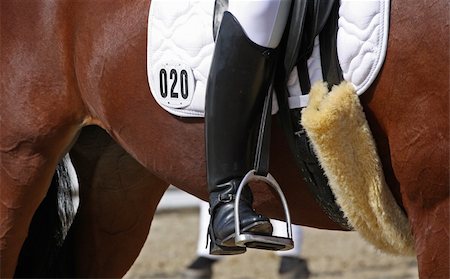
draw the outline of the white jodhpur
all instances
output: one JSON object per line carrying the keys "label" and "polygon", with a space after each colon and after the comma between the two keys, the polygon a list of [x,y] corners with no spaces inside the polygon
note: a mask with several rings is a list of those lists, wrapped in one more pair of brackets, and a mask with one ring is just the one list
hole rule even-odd
{"label": "white jodhpur", "polygon": [[291,0],[230,0],[228,10],[239,22],[250,39],[258,45],[270,48],[276,48],[281,40],[289,14],[291,4]]}

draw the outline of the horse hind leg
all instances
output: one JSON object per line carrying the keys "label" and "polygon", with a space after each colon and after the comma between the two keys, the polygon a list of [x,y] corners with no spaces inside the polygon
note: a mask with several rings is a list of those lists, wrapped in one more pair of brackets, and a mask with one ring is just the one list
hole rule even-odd
{"label": "horse hind leg", "polygon": [[[437,278],[450,278],[449,261],[449,217],[449,207],[450,203],[448,189],[446,190],[433,192],[441,196],[440,200],[433,204],[428,204],[427,199],[419,196],[415,197],[418,198],[414,207],[407,206],[409,218],[415,239],[415,248],[417,256],[420,278],[428,278],[432,279]],[[421,199],[420,206],[417,202]]]}
{"label": "horse hind leg", "polygon": [[106,278],[120,278],[124,276],[137,257],[148,236],[150,227],[156,207],[168,184],[154,176],[135,160],[103,130],[94,126],[84,128],[70,153],[79,179],[80,206],[63,248],[65,261],[59,266],[70,267],[70,273],[62,276],[89,278],[97,277]]}
{"label": "horse hind leg", "polygon": [[414,238],[420,278],[450,278],[449,261],[449,209],[450,205],[449,190],[449,153],[448,130],[445,122],[439,122],[436,117],[427,116],[431,122],[442,124],[442,129],[437,129],[436,134],[422,133],[421,137],[414,137],[405,133],[398,132],[399,137],[391,140],[393,144],[393,163],[396,168],[401,186],[402,200],[408,215]]}

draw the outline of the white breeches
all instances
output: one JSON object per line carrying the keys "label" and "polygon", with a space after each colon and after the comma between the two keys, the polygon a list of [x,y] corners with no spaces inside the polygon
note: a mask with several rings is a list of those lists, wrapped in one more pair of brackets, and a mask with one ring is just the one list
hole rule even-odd
{"label": "white breeches", "polygon": [[283,34],[289,13],[291,4],[291,0],[229,0],[228,11],[234,15],[238,20],[249,38],[257,44],[266,47],[273,48],[277,47]]}

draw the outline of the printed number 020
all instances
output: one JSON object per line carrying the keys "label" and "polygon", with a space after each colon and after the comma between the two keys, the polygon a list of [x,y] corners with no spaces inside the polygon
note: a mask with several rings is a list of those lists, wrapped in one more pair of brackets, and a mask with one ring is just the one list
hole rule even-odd
{"label": "printed number 020", "polygon": [[166,69],[161,69],[159,74],[160,82],[160,91],[162,98],[166,98],[168,94],[168,85],[171,81],[170,96],[172,98],[179,98],[179,93],[175,91],[178,81],[178,76],[180,76],[180,92],[183,99],[187,99],[188,95],[188,75],[186,70],[181,70],[179,75],[175,69],[172,69],[171,68],[169,78]]}

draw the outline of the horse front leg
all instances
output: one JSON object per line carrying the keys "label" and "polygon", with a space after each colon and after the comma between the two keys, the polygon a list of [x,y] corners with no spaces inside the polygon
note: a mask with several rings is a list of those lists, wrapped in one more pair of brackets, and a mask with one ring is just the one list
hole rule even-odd
{"label": "horse front leg", "polygon": [[53,174],[55,164],[45,163],[45,157],[40,155],[34,154],[30,156],[23,153],[13,155],[1,153],[1,162],[0,179],[1,183],[0,208],[0,249],[1,267],[0,278],[9,278],[13,276],[17,263],[19,253],[24,241],[27,236],[31,219],[39,204],[43,199],[50,184],[50,180]]}
{"label": "horse front leg", "polygon": [[81,134],[70,154],[79,178],[80,190],[80,205],[75,219],[65,244],[69,255],[67,264],[72,266],[69,276],[88,278],[96,277],[109,278],[120,278],[124,276],[137,257],[147,238],[156,207],[168,184],[155,177],[129,155],[104,131],[97,127],[86,127]]}

